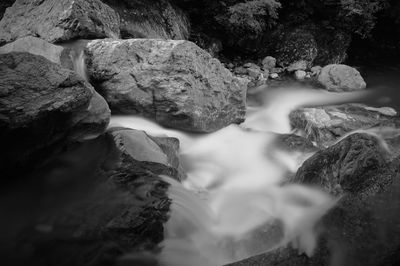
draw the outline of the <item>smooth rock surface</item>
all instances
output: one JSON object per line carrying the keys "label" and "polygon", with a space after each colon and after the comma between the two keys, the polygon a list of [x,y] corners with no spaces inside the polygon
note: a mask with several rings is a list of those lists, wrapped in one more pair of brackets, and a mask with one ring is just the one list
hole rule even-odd
{"label": "smooth rock surface", "polygon": [[246,87],[243,81],[235,77],[217,60],[191,42],[185,41],[168,41],[151,39],[107,40],[93,40],[87,45],[88,69],[91,80],[96,84],[96,89],[106,100],[115,112],[134,114],[140,114],[153,119],[162,125],[173,128],[199,132],[209,132],[214,131],[232,123],[239,123],[244,120],[245,112],[245,99]]}
{"label": "smooth rock surface", "polygon": [[386,107],[385,109],[377,108],[371,108],[362,104],[343,104],[345,105],[330,106],[311,108],[302,108],[291,112],[289,116],[291,123],[293,129],[301,130],[309,140],[314,141],[321,147],[325,147],[329,146],[342,137],[349,133],[357,130],[361,132],[365,131],[383,136],[384,139],[389,140],[398,138],[400,127],[400,121],[396,112],[388,112]]}
{"label": "smooth rock surface", "polygon": [[[93,100],[96,104],[92,104],[93,88],[73,72],[49,61],[43,57],[30,54],[14,52],[0,55],[1,66],[0,71],[0,91],[1,95],[0,102],[0,111],[1,143],[3,150],[1,157],[3,171],[19,170],[18,166],[23,168],[38,159],[40,154],[53,145],[64,142],[68,139],[83,139],[92,137],[102,133],[108,124],[110,115],[107,105],[98,99]],[[96,114],[97,109],[101,109],[101,117]]]}
{"label": "smooth rock surface", "polygon": [[323,86],[329,91],[350,91],[361,90],[366,88],[366,84],[364,80],[360,74],[357,70],[349,66],[340,64],[332,64],[326,66],[322,68],[318,76],[318,82]]}
{"label": "smooth rock surface", "polygon": [[117,38],[120,36],[119,25],[120,27],[119,16],[115,11],[107,5],[103,4],[100,0],[67,0],[63,1],[53,0],[36,1],[26,0],[17,0],[12,7],[8,8],[3,18],[0,22],[0,44],[11,42],[19,38],[27,36],[33,36],[41,38],[51,43],[66,41],[79,38],[104,38],[108,37]]}

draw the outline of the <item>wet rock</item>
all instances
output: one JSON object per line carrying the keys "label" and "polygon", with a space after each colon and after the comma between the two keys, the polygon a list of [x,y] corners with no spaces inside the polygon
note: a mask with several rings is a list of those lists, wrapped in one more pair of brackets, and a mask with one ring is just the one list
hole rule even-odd
{"label": "wet rock", "polygon": [[[166,175],[178,179],[176,155],[179,147],[177,140],[168,138],[154,138],[141,131],[122,128],[112,128],[104,135],[96,139],[71,148],[54,166],[58,171],[52,171],[51,167],[44,172],[44,179],[53,180],[56,172],[59,176],[56,180],[70,180],[75,176],[83,175],[85,182],[79,180],[78,188],[82,192],[76,193],[77,189],[67,191],[74,196],[63,204],[60,204],[60,189],[64,192],[66,183],[49,183],[43,189],[45,194],[43,200],[53,211],[38,212],[30,226],[26,226],[19,238],[27,252],[23,254],[29,262],[39,265],[115,265],[119,258],[144,252],[157,252],[157,245],[164,239],[163,225],[168,219],[170,200],[167,195],[168,185],[158,175]],[[78,162],[84,160],[86,164],[68,163],[68,173],[58,167],[63,167],[62,162],[71,160],[68,158],[73,158]],[[66,200],[67,193],[63,195],[62,200]]]}
{"label": "wet rock", "polygon": [[276,67],[276,60],[275,58],[271,56],[269,56],[265,57],[262,61],[262,65],[264,70],[270,70]]}
{"label": "wet rock", "polygon": [[380,108],[374,109],[362,104],[344,104],[344,105],[320,107],[316,108],[304,108],[296,110],[290,113],[290,120],[293,129],[298,129],[303,131],[308,139],[315,142],[320,146],[325,147],[329,146],[337,140],[347,134],[356,130],[367,131],[373,134],[383,135],[386,140],[397,138],[397,129],[400,128],[400,121],[396,115],[387,115],[389,112],[382,112]]}
{"label": "wet rock", "polygon": [[133,39],[129,40],[99,40],[91,41],[86,48],[89,59],[88,70],[92,81],[97,84],[96,88],[103,96],[114,111],[123,113],[140,114],[153,119],[164,126],[191,131],[204,132],[211,132],[232,123],[239,123],[244,120],[246,87],[242,80],[235,77],[217,60],[191,42],[185,41],[168,41],[149,39]]}
{"label": "wet rock", "polygon": [[296,70],[294,74],[295,74],[295,78],[298,80],[303,80],[307,77],[307,73],[303,70]]}
{"label": "wet rock", "polygon": [[119,15],[111,8],[98,0],[69,0],[65,1],[49,0],[41,1],[17,0],[12,7],[8,8],[3,18],[0,22],[0,44],[10,42],[22,37],[29,36],[39,37],[51,43],[60,42],[81,38],[103,38],[108,37],[119,38]]}
{"label": "wet rock", "polygon": [[349,91],[360,90],[365,89],[366,85],[365,81],[357,70],[347,65],[335,64],[324,66],[318,76],[318,82],[322,85],[329,91]]}
{"label": "wet rock", "polygon": [[125,39],[132,38],[166,39],[183,40],[187,39],[189,36],[190,23],[184,12],[166,0],[155,1],[137,0],[100,0],[111,7],[118,12],[120,19],[120,27],[121,37]]}
{"label": "wet rock", "polygon": [[347,193],[355,193],[369,187],[374,186],[377,182],[376,172],[383,168],[388,168],[388,163],[389,153],[376,137],[370,135],[357,133],[352,134],[336,144],[315,154],[300,167],[293,181],[297,183],[316,185],[334,196],[341,196]]}
{"label": "wet rock", "polygon": [[306,161],[297,173],[295,182],[322,186],[327,192],[341,196],[336,204],[319,222],[316,226],[316,231],[320,233],[318,246],[311,257],[299,254],[297,250],[291,247],[282,247],[267,253],[244,260],[230,265],[312,265],[374,265],[396,265],[399,261],[399,257],[393,255],[399,250],[400,244],[399,229],[400,219],[398,215],[400,199],[400,179],[397,160],[390,161],[379,140],[369,135],[361,134],[353,134],[335,145],[325,150],[320,151]]}
{"label": "wet rock", "polygon": [[297,135],[291,134],[279,134],[276,139],[277,145],[280,148],[287,151],[299,151],[304,153],[308,153],[317,151],[318,149],[311,141],[303,137]]}
{"label": "wet rock", "polygon": [[[93,88],[73,72],[49,61],[43,57],[30,54],[14,52],[0,55],[1,66],[0,71],[1,80],[0,89],[1,93],[0,110],[1,143],[3,150],[1,157],[3,173],[9,173],[31,167],[42,156],[48,153],[51,146],[64,142],[68,139],[73,140],[89,138],[101,134],[108,124],[110,115],[107,105],[102,105],[101,100],[93,97]],[[101,109],[101,115],[98,116],[98,109]]]}

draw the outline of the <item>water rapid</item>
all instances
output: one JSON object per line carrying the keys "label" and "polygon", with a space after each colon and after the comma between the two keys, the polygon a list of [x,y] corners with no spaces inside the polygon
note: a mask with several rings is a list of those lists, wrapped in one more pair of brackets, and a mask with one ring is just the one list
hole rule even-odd
{"label": "water rapid", "polygon": [[222,265],[243,259],[290,243],[299,249],[300,253],[311,255],[316,244],[315,224],[326,211],[334,205],[337,200],[318,189],[295,184],[283,185],[289,175],[293,173],[310,154],[283,151],[276,142],[277,133],[291,133],[288,115],[293,109],[304,106],[344,103],[349,101],[353,102],[368,96],[369,92],[335,93],[306,88],[295,87],[269,91],[260,96],[265,99],[262,105],[251,109],[245,122],[240,125],[231,125],[216,132],[205,135],[193,135],[165,128],[143,118],[132,116],[112,116],[111,126],[121,126],[143,130],[153,135],[177,137],[181,142],[181,161],[188,175],[187,179],[181,183],[167,177],[163,177],[170,185],[169,196],[172,200],[170,218],[165,227],[165,240],[161,243],[162,251],[157,259],[162,266],[196,265],[202,266],[211,265]]}

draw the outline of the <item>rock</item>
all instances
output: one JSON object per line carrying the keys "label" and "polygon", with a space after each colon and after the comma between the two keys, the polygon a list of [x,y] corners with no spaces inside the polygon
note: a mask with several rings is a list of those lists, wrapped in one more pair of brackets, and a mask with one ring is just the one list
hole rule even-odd
{"label": "rock", "polygon": [[[121,37],[125,39],[132,38],[165,39],[184,40],[188,38],[189,36],[190,23],[184,12],[175,6],[174,6],[167,0],[162,0],[154,2],[150,2],[145,0],[100,0],[111,7],[118,12],[120,19],[120,27]],[[211,49],[218,49],[216,46]]]}
{"label": "rock", "polygon": [[262,74],[260,69],[258,68],[259,69],[255,68],[248,68],[247,71],[248,75],[253,78],[256,79],[258,79],[260,76]]}
{"label": "rock", "polygon": [[319,151],[309,159],[299,168],[293,182],[298,183],[316,185],[322,188],[329,193],[335,196],[342,196],[346,193],[355,193],[373,185],[376,183],[376,170],[388,167],[387,161],[390,156],[385,148],[376,137],[370,135],[357,133],[350,135],[341,141],[327,149]]}
{"label": "rock", "polygon": [[119,17],[117,13],[99,0],[68,0],[64,1],[50,0],[39,1],[21,0],[17,0],[12,7],[8,8],[3,18],[0,22],[0,44],[11,42],[19,38],[27,36],[33,36],[38,37],[52,43],[66,41],[81,38],[103,38],[108,37],[119,38]]}
{"label": "rock", "polygon": [[294,72],[298,70],[303,70],[303,71],[307,69],[308,65],[308,63],[306,61],[302,60],[298,61],[292,63],[288,66],[286,70],[289,72]]}
{"label": "rock", "polygon": [[242,66],[246,68],[260,69],[261,68],[257,65],[253,63],[249,62],[250,63],[246,63]]}
{"label": "rock", "polygon": [[[30,219],[19,235],[19,242],[28,252],[23,253],[15,251],[18,255],[36,265],[64,265],[77,266],[86,264],[95,266],[106,265],[117,265],[116,261],[122,256],[137,252],[156,252],[157,247],[164,237],[164,225],[168,220],[170,201],[167,195],[169,184],[160,179],[159,174],[177,178],[176,162],[179,145],[176,139],[152,137],[141,131],[122,128],[113,128],[99,138],[73,147],[59,157],[55,172],[51,166],[42,171],[42,180],[68,180],[63,182],[44,183],[41,187],[43,206],[50,206],[51,211],[35,212],[35,219]],[[70,184],[75,177],[79,181],[76,187],[82,190],[78,194],[76,188]],[[71,158],[75,158],[76,162],[71,163]],[[77,162],[85,161],[82,166]],[[67,163],[66,169],[61,168]],[[61,200],[67,201],[60,205]],[[68,185],[69,189],[64,188]]]}
{"label": "rock", "polygon": [[234,70],[234,73],[238,75],[246,75],[247,73],[247,69],[241,66],[238,66],[240,67],[236,67]]}
{"label": "rock", "polygon": [[272,73],[268,76],[273,79],[276,79],[280,76],[276,73]]}
{"label": "rock", "polygon": [[306,78],[307,74],[304,70],[296,70],[295,73],[295,78],[298,80],[304,80]]}
{"label": "rock", "polygon": [[284,68],[272,68],[270,71],[270,73],[275,73],[279,74],[284,72]]}
{"label": "rock", "polygon": [[278,134],[276,138],[277,146],[283,150],[292,152],[295,151],[299,151],[303,153],[312,153],[318,151],[318,148],[314,146],[312,142],[309,140],[303,137],[292,134]]}
{"label": "rock", "polygon": [[377,110],[371,110],[368,106],[361,104],[344,104],[344,105],[320,107],[314,108],[301,108],[290,113],[289,118],[293,129],[302,130],[308,139],[317,143],[320,147],[325,147],[329,146],[340,138],[355,130],[368,131],[372,134],[382,134],[386,140],[397,138],[397,132],[400,127],[400,120],[395,116],[389,116]]}
{"label": "rock", "polygon": [[43,56],[50,61],[61,65],[66,68],[73,70],[73,64],[72,59],[70,55],[70,51],[62,46],[52,44],[42,39],[35,37],[31,36],[27,36],[16,40],[17,41],[12,42],[0,47],[0,53],[19,52],[25,52],[37,55]]}
{"label": "rock", "polygon": [[345,65],[336,64],[332,64],[326,66],[322,68],[320,73],[318,76],[318,82],[322,85],[329,91],[349,91],[360,90],[365,89],[366,85],[365,81],[357,70],[349,66]]}
{"label": "rock", "polygon": [[318,76],[320,74],[322,67],[320,66],[314,66],[311,68],[311,72],[312,76]]}
{"label": "rock", "polygon": [[245,112],[245,100],[246,86],[241,80],[236,78],[218,61],[189,41],[168,41],[149,39],[132,39],[130,40],[95,40],[90,42],[87,47],[88,61],[88,70],[92,81],[97,84],[96,88],[109,104],[113,111],[123,113],[140,114],[153,119],[162,125],[173,128],[199,132],[209,132],[214,131],[232,123],[239,123],[244,120]]}
{"label": "rock", "polygon": [[[0,103],[0,137],[3,150],[1,155],[2,167],[1,172],[13,175],[19,171],[33,166],[37,160],[44,160],[45,155],[50,153],[51,147],[56,146],[70,139],[76,140],[96,136],[103,132],[108,124],[110,115],[107,105],[103,106],[98,98],[93,98],[93,88],[73,72],[49,61],[43,57],[30,54],[13,52],[6,54],[0,54],[1,65],[0,70],[0,90],[1,94]],[[103,113],[97,117],[97,110],[103,111],[108,109],[108,113]]]}
{"label": "rock", "polygon": [[270,70],[276,67],[276,60],[275,58],[271,56],[269,56],[265,57],[262,61],[262,65],[264,70]]}
{"label": "rock", "polygon": [[323,216],[316,226],[316,231],[320,233],[318,246],[311,257],[299,254],[299,252],[291,247],[281,247],[267,253],[250,258],[230,265],[300,265],[329,265],[333,262],[337,265],[395,265],[400,261],[398,256],[394,255],[400,248],[399,226],[400,222],[398,215],[400,199],[400,177],[398,173],[398,160],[390,161],[387,153],[382,147],[380,141],[371,136],[363,134],[354,134],[329,148],[318,152],[307,160],[299,170],[294,181],[314,185],[321,185],[327,192],[340,196],[336,205]]}

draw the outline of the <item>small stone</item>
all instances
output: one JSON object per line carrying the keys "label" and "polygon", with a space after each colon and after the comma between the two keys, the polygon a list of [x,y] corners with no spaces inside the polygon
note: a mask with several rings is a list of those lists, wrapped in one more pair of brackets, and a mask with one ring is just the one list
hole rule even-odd
{"label": "small stone", "polygon": [[269,56],[265,57],[262,61],[263,69],[265,70],[269,70],[275,68],[276,64],[276,60],[275,58],[271,56]]}
{"label": "small stone", "polygon": [[320,66],[315,66],[311,68],[311,75],[314,76],[319,75],[319,74],[321,71],[322,67]]}
{"label": "small stone", "polygon": [[262,73],[261,73],[260,69],[250,68],[248,68],[247,71],[249,76],[256,79],[259,78]]}
{"label": "small stone", "polygon": [[295,78],[298,80],[304,80],[306,78],[307,74],[304,70],[299,70],[295,71]]}
{"label": "small stone", "polygon": [[277,79],[279,77],[278,73],[271,73],[269,77],[273,79]]}

